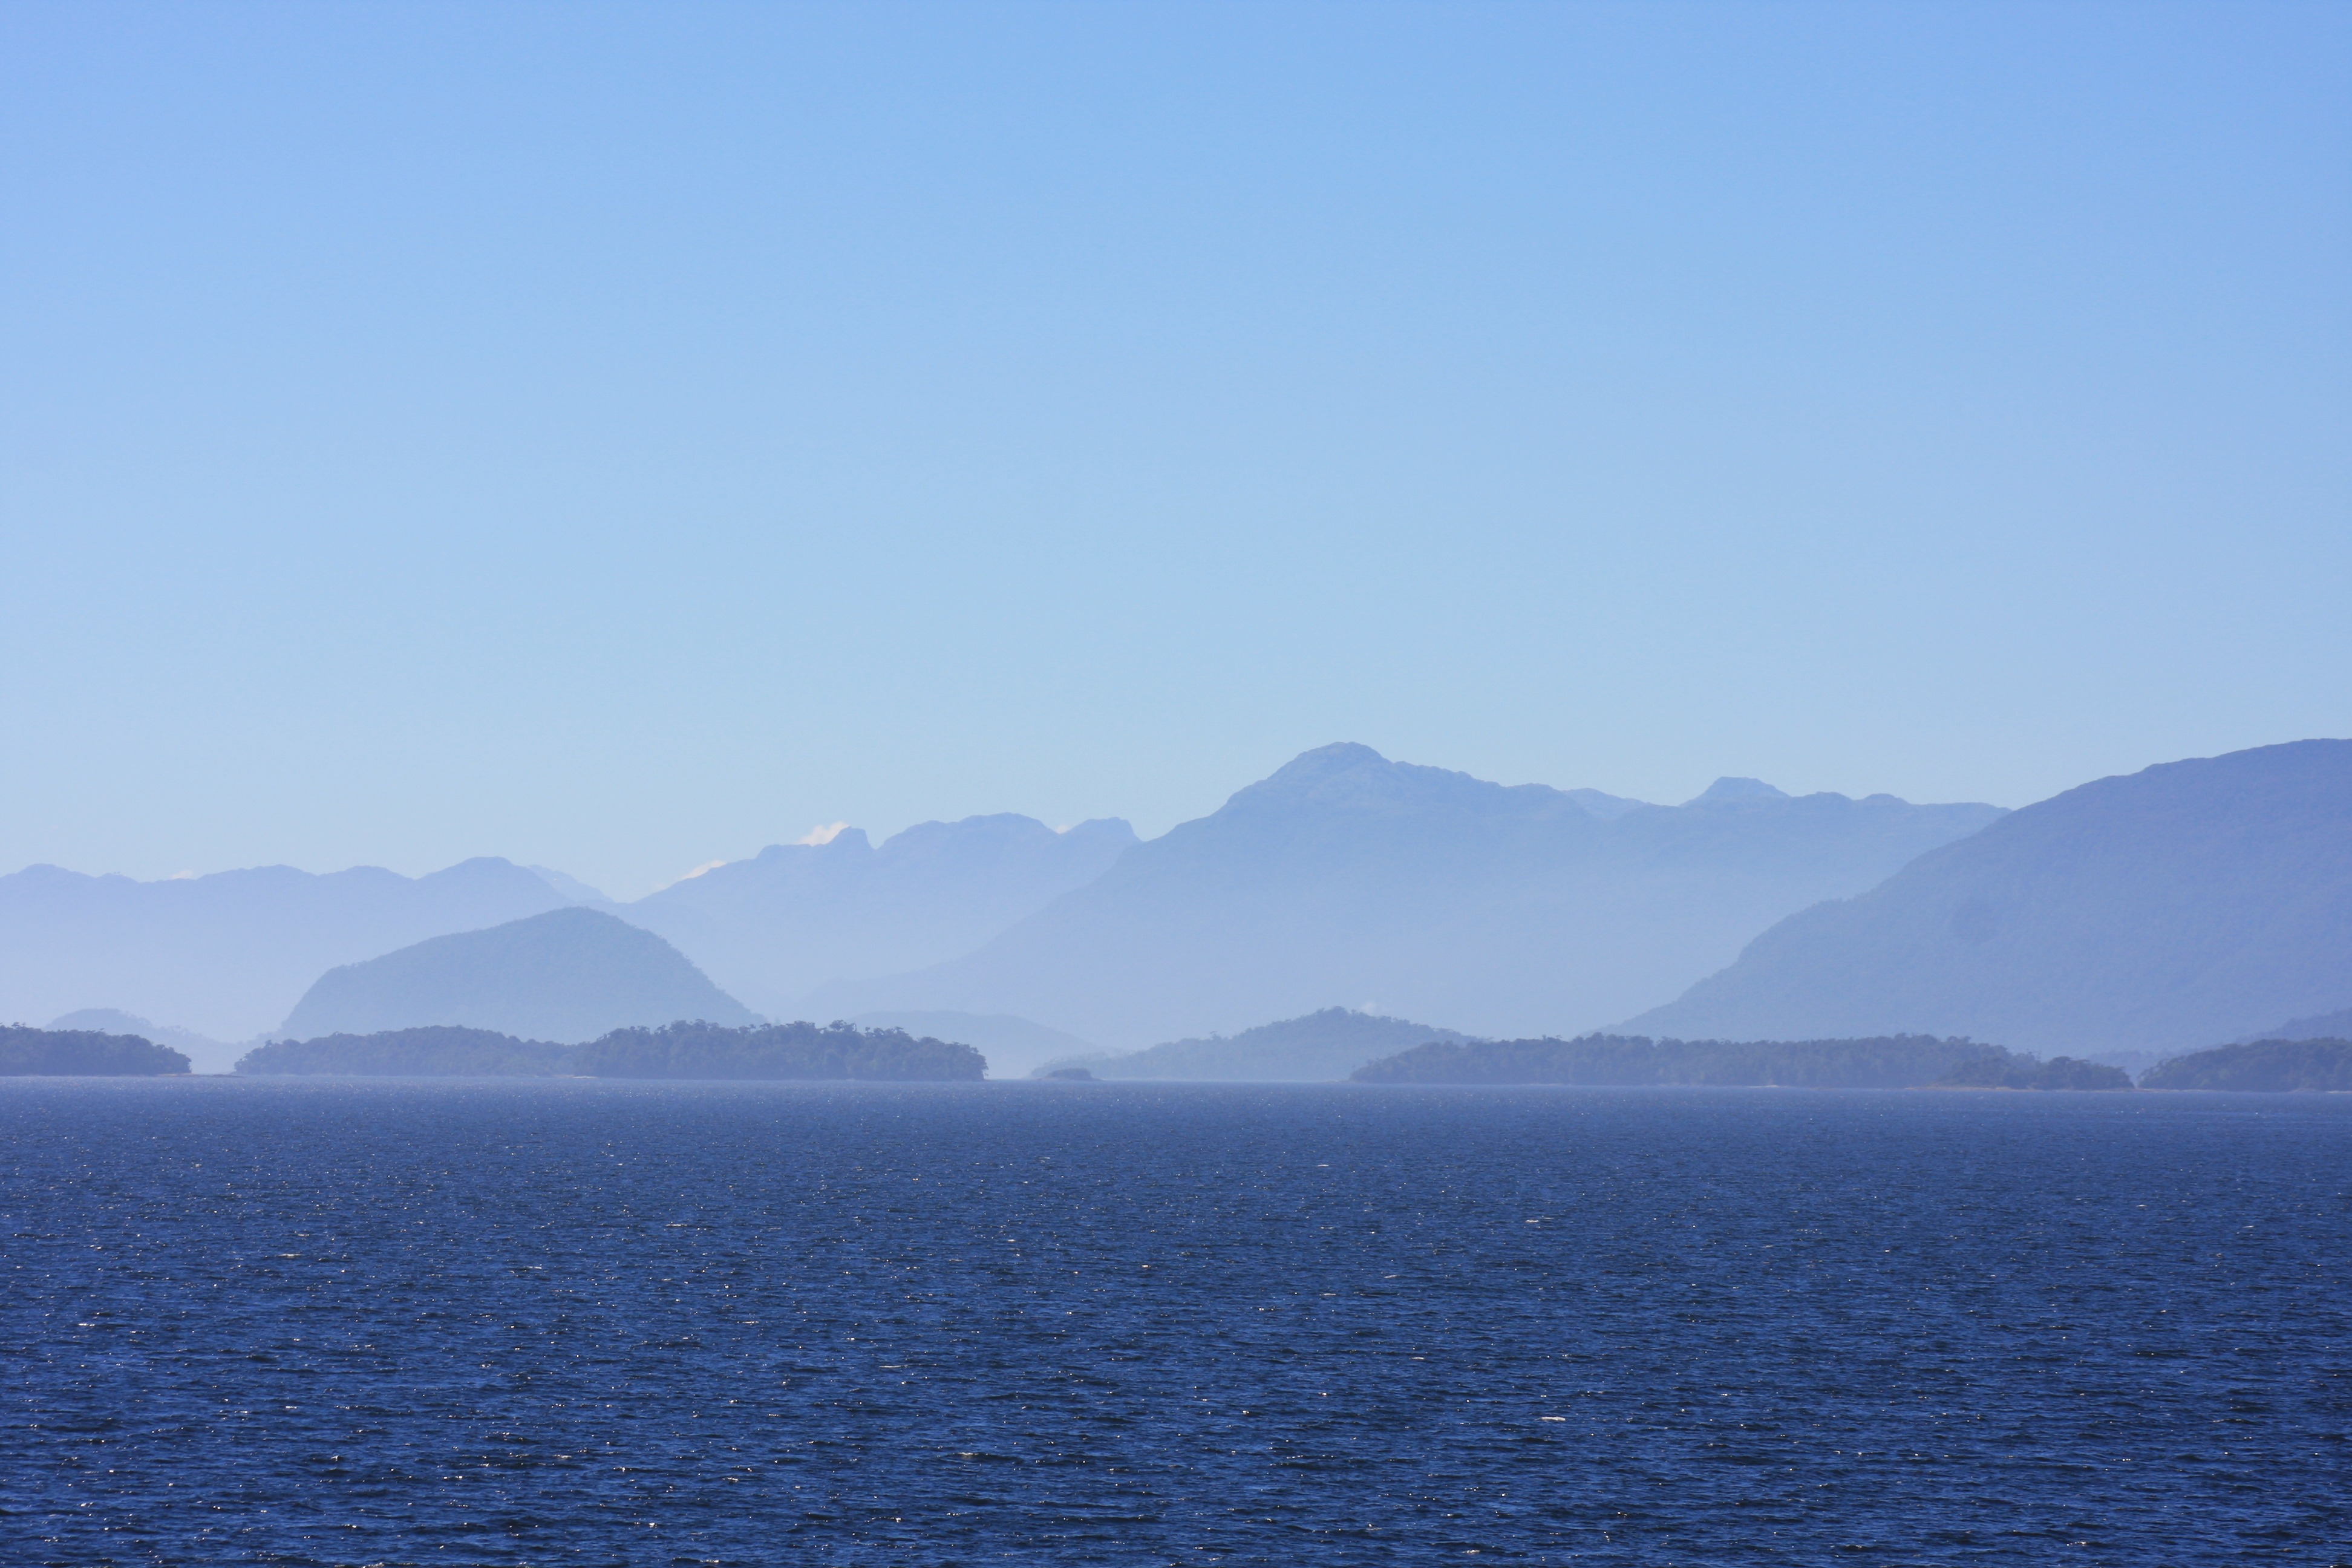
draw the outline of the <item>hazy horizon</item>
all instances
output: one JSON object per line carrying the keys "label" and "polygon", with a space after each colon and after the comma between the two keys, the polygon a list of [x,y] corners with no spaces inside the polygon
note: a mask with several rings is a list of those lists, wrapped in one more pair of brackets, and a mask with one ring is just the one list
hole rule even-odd
{"label": "hazy horizon", "polygon": [[[502,858],[549,879],[560,893],[593,892],[617,902],[629,903],[756,856],[772,846],[827,845],[845,833],[861,834],[877,848],[914,828],[1001,814],[975,813],[959,816],[928,816],[879,830],[865,822],[845,818],[814,825],[798,837],[772,837],[730,856],[703,860],[645,887],[626,889],[601,884],[565,867],[533,864],[490,847],[446,864],[388,865],[381,861],[359,861],[345,865],[298,865],[283,859],[266,859],[244,865],[188,868],[158,878],[88,866],[63,866],[58,868],[90,876],[124,875],[141,882],[192,879],[229,871],[283,866],[316,876],[349,869],[386,869],[414,879],[475,858]],[[1209,816],[1235,793],[1259,779],[1238,781],[1199,814],[1161,825],[1156,832],[1137,831],[1138,841],[1147,842],[1164,837],[1172,828]],[[1672,806],[1690,804],[1724,780],[1748,781],[1748,775],[1717,774],[1683,798],[1642,801],[1637,804]],[[1481,780],[1510,786],[1532,784],[1570,792],[1592,786],[1553,780]],[[1003,813],[1043,823],[1058,835],[1081,826],[1078,822],[1051,822],[1034,813],[1012,809]],[[1828,792],[1858,800],[1887,791],[1857,790],[1780,791],[1786,795]],[[1418,758],[1389,758],[1393,761],[1478,777],[1465,770]],[[1953,802],[1911,801],[1913,805],[1954,804],[1990,805],[2013,810],[2010,804],[1986,801]],[[57,862],[35,861],[0,868],[0,875]],[[1134,817],[1114,811],[1087,820],[1134,822]],[[1282,759],[1286,764],[1317,747]],[[1778,790],[1773,780],[1753,780]]]}
{"label": "hazy horizon", "polygon": [[2352,728],[2347,706],[2352,220],[2344,174],[2352,16],[2340,7],[1402,7],[192,8],[100,5],[0,13],[0,168],[19,243],[0,257],[13,312],[0,458],[0,733],[22,765],[0,776],[0,868],[42,862],[148,879],[268,863],[425,870],[488,853],[561,869],[622,898],[846,817],[870,831],[1012,810],[1054,824],[1118,815],[1152,837],[1307,748],[1342,738],[1479,776],[1680,802],[1727,773],[1787,789],[2021,805],[2095,777]]}

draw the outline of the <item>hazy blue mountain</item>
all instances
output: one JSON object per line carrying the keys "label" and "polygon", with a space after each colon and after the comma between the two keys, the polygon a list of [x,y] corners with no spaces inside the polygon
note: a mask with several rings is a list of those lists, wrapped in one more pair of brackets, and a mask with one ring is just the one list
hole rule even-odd
{"label": "hazy blue mountain", "polygon": [[437,937],[368,961],[331,970],[310,987],[277,1033],[306,1038],[340,1034],[361,1036],[439,1025],[457,1025],[536,1040],[577,1044],[621,1027],[697,1020],[730,1026],[760,1022],[660,937],[595,910],[564,908],[484,930]]}
{"label": "hazy blue mountain", "polygon": [[824,982],[870,977],[935,963],[970,951],[1061,894],[1096,879],[1137,840],[1127,822],[1112,819],[1088,821],[1059,834],[1034,818],[1008,814],[911,826],[875,847],[862,830],[848,828],[824,845],[771,846],[754,858],[720,866],[613,911],[670,940],[730,991],[776,1016],[793,1016],[801,999]]}
{"label": "hazy blue mountain", "polygon": [[2352,1007],[2295,1018],[2274,1027],[2251,1032],[2240,1043],[2251,1043],[2255,1040],[2352,1039]]}
{"label": "hazy blue mountain", "polygon": [[2352,741],[2315,740],[2177,763],[2095,782],[2018,811],[1978,834],[1924,857],[1865,895],[1803,910],[1760,935],[1732,966],[1623,1026],[1627,1030],[1756,1039],[1917,1032],[1962,1034],[2025,1049],[2174,1051],[2234,1039],[2273,1019],[2339,1006],[2352,992]]}
{"label": "hazy blue mountain", "polygon": [[1707,790],[1685,804],[1693,805],[1721,805],[1742,802],[1787,800],[1792,798],[1776,787],[1754,778],[1727,776],[1717,779]]}
{"label": "hazy blue mountain", "polygon": [[1049,1060],[1095,1052],[1090,1041],[1013,1016],[971,1014],[949,1011],[886,1011],[863,1014],[849,1021],[868,1029],[900,1030],[919,1038],[926,1037],[973,1046],[987,1058],[989,1077],[1002,1079],[1024,1077],[1036,1066]]}
{"label": "hazy blue mountain", "polygon": [[1135,1053],[1076,1057],[1044,1063],[1034,1070],[1037,1077],[1063,1068],[1084,1067],[1098,1079],[1283,1082],[1342,1081],[1369,1063],[1433,1042],[1460,1042],[1467,1038],[1457,1032],[1336,1006],[1300,1017],[1267,1024],[1233,1035],[1169,1041]]}
{"label": "hazy blue mountain", "polygon": [[1918,854],[1979,828],[2001,814],[1990,805],[1914,806],[1894,798],[1713,792],[1683,807],[1636,805],[1602,818],[1569,793],[1534,784],[1507,787],[1444,770],[1390,762],[1365,746],[1342,744],[1308,752],[1209,816],[1128,850],[1097,879],[1062,896],[967,956],[919,972],[820,989],[805,1010],[842,1017],[883,1008],[1013,1013],[1116,1047],[1235,1030],[1339,1005],[1439,1018],[1480,1034],[1520,1035],[1591,1026],[1666,999],[1731,959],[1754,933],[1799,908],[1866,889]]}
{"label": "hazy blue mountain", "polygon": [[415,879],[372,867],[317,876],[284,866],[150,883],[39,866],[0,878],[0,1019],[46,1017],[94,1006],[175,1020],[180,1026],[216,1039],[247,1039],[272,1027],[322,971],[446,932],[478,929],[557,907],[565,900],[537,875],[501,859],[479,858]]}
{"label": "hazy blue mountain", "polygon": [[1560,792],[1599,820],[1609,821],[1645,806],[1648,803],[1626,797],[1621,797],[1591,788],[1574,788]]}
{"label": "hazy blue mountain", "polygon": [[537,865],[525,868],[544,881],[568,903],[608,907],[613,902],[601,890],[559,870]]}
{"label": "hazy blue mountain", "polygon": [[47,1026],[52,1031],[88,1032],[136,1036],[178,1051],[190,1059],[191,1070],[199,1073],[227,1072],[245,1047],[217,1040],[173,1026],[158,1026],[141,1016],[113,1008],[86,1008],[53,1018]]}

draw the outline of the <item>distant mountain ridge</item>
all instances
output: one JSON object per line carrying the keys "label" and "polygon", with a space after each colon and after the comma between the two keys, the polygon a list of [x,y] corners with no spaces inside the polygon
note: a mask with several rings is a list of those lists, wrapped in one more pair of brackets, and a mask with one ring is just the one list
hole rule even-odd
{"label": "distant mountain ridge", "polygon": [[364,1036],[453,1025],[538,1041],[571,1044],[593,1039],[617,1028],[697,1020],[733,1027],[761,1021],[661,938],[595,910],[567,907],[481,931],[438,936],[372,960],[331,970],[306,993],[278,1032],[291,1037]]}
{"label": "distant mountain ridge", "polygon": [[2315,1029],[2352,994],[2352,741],[2314,740],[2164,764],[2095,782],[2017,811],[1976,835],[1925,855],[1869,892],[1796,913],[1757,937],[1731,965],[1620,1026],[1628,1032],[1770,1039],[1916,1032],[1966,1035],[2027,1050],[2168,1052],[2213,1046],[2302,1013]]}
{"label": "distant mountain ridge", "polygon": [[0,1017],[49,1017],[85,1009],[108,1008],[173,1023],[221,1041],[247,1039],[273,1027],[325,969],[385,953],[429,936],[490,926],[558,907],[566,900],[541,878],[501,858],[476,858],[415,879],[375,867],[317,875],[280,866],[147,883],[119,876],[87,876],[44,864],[0,878]]}
{"label": "distant mountain ridge", "polygon": [[2331,1038],[2335,1039],[2352,1038],[2352,1008],[2342,1008],[2331,1012],[2297,1017],[2277,1026],[2251,1032],[2238,1043],[2251,1043],[2256,1040],[2296,1040]]}
{"label": "distant mountain ridge", "polygon": [[1886,795],[1790,797],[1752,781],[1729,781],[1680,808],[1612,803],[1604,818],[1567,792],[1535,784],[1507,786],[1443,769],[1391,762],[1366,746],[1343,743],[1307,752],[1211,814],[1126,851],[1097,879],[1066,893],[968,955],[922,971],[819,988],[804,1005],[819,1015],[849,1016],[882,1009],[940,1009],[1019,1016],[1118,1047],[1233,1030],[1359,998],[1367,1009],[1447,1018],[1462,1028],[1496,1036],[1594,1026],[1670,996],[1733,958],[1758,930],[1811,903],[1864,890],[1921,853],[1978,830],[2002,814],[1989,805],[1913,805]]}
{"label": "distant mountain ridge", "polygon": [[864,831],[848,827],[824,844],[772,845],[751,859],[722,865],[626,905],[599,906],[677,944],[729,990],[772,1014],[793,1013],[799,999],[827,981],[860,979],[942,962],[971,950],[1064,892],[1095,879],[1138,839],[1125,820],[1097,818],[1058,833],[1032,817],[1004,814],[911,826],[874,847]]}
{"label": "distant mountain ridge", "polygon": [[[0,879],[0,1018],[34,1019],[93,1010],[165,1018],[202,1039],[247,1040],[274,1028],[327,969],[372,959],[431,937],[479,930],[567,906],[593,908],[663,936],[780,1015],[819,983],[935,963],[967,951],[1066,889],[1090,879],[1136,839],[1123,820],[1087,821],[1060,834],[1034,819],[1008,814],[911,826],[876,848],[854,827],[824,845],[772,846],[752,859],[721,866],[627,905],[561,871],[485,857],[414,879],[376,867],[318,875],[279,866],[148,883],[37,866]],[[221,1047],[197,1053],[212,1068],[225,1068],[232,1052]]]}

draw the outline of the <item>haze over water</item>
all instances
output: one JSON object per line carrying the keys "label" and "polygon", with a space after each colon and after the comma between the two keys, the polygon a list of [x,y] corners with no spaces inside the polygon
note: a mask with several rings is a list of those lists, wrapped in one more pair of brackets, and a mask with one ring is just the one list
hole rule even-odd
{"label": "haze over water", "polygon": [[2343,1097],[1409,1089],[1017,1084],[948,1087],[20,1080],[0,1085],[0,1215],[8,1235],[0,1552],[42,1563],[1393,1563],[1468,1555],[1529,1563],[2322,1563],[2352,1531],[2345,1502],[2352,1101]]}

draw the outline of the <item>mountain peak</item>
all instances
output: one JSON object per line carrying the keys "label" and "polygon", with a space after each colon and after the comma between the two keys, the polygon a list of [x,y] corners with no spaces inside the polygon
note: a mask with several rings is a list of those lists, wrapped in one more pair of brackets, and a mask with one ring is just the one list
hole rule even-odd
{"label": "mountain peak", "polygon": [[1752,800],[1780,799],[1790,798],[1782,791],[1756,778],[1724,776],[1717,779],[1700,795],[1685,804],[1688,805],[1716,805]]}
{"label": "mountain peak", "polygon": [[307,991],[278,1033],[307,1037],[341,1032],[359,1034],[447,1023],[567,1043],[592,1038],[615,1027],[695,1018],[732,1026],[756,1020],[665,939],[602,911],[572,905],[483,930],[438,936],[365,962],[331,969]]}
{"label": "mountain peak", "polygon": [[1367,745],[1340,742],[1303,752],[1269,776],[1235,793],[1225,807],[1250,813],[1269,808],[1285,811],[1301,806],[1323,810],[1390,812],[1421,808],[1444,802],[1461,807],[1473,802],[1484,807],[1505,797],[1504,787],[1454,771],[1391,760]]}
{"label": "mountain peak", "polygon": [[1269,784],[1278,780],[1303,780],[1320,779],[1368,769],[1384,769],[1395,764],[1373,748],[1360,743],[1340,742],[1303,752],[1264,781]]}

